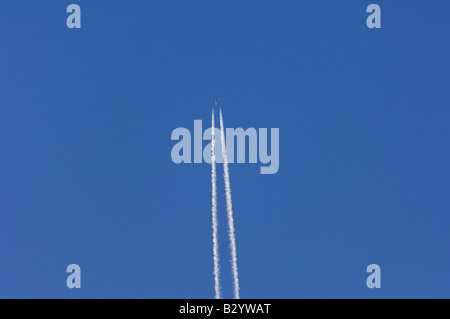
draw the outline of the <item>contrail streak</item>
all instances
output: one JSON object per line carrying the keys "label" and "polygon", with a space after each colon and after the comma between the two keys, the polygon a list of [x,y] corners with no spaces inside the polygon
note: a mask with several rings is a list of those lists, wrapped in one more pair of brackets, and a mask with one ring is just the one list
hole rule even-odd
{"label": "contrail streak", "polygon": [[220,111],[220,119],[222,152],[224,173],[225,188],[226,194],[226,200],[228,221],[229,233],[230,246],[231,250],[231,255],[232,269],[234,281],[234,289],[235,299],[239,299],[239,281],[238,276],[237,257],[236,246],[235,233],[233,213],[232,207],[231,190],[229,174],[227,154],[225,144],[225,135],[224,130],[223,119],[221,109]]}
{"label": "contrail streak", "polygon": [[219,253],[218,232],[217,209],[217,201],[216,170],[215,147],[215,136],[214,109],[212,112],[211,138],[211,159],[212,175],[211,179],[212,183],[212,217],[213,239],[213,253],[214,267],[215,289],[215,299],[221,299],[220,290],[220,278]]}

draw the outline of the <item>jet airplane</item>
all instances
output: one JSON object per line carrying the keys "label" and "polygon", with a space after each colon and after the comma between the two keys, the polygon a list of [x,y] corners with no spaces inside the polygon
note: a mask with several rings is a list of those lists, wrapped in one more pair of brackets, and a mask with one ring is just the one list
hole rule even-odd
{"label": "jet airplane", "polygon": [[220,97],[219,95],[218,97],[214,91],[214,94],[212,98],[212,101],[213,99],[215,105],[218,106],[218,100]]}

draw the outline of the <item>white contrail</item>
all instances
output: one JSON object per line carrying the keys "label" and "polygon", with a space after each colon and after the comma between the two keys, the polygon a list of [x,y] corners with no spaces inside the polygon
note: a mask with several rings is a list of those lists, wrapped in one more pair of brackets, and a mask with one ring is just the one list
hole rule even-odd
{"label": "white contrail", "polygon": [[235,298],[239,300],[239,281],[238,276],[237,257],[236,246],[235,233],[233,213],[232,209],[231,190],[229,174],[228,167],[228,162],[226,149],[225,144],[225,135],[224,130],[223,119],[221,109],[220,111],[220,119],[222,152],[224,173],[225,188],[226,194],[226,200],[228,221],[229,233],[230,246],[231,250],[231,255],[232,269],[234,281],[234,290]]}
{"label": "white contrail", "polygon": [[215,289],[215,298],[220,300],[220,278],[219,253],[218,234],[217,207],[216,171],[215,148],[215,136],[214,113],[214,109],[212,112],[211,139],[211,157],[212,175],[211,179],[212,183],[212,217],[213,239],[213,253],[214,267]]}

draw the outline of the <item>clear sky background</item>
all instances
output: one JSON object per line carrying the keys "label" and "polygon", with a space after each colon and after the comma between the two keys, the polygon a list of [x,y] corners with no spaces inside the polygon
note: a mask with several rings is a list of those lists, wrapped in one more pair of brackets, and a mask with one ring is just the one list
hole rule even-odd
{"label": "clear sky background", "polygon": [[[450,84],[450,1],[223,1],[14,1],[0,1],[0,298],[214,298],[211,228],[210,164],[175,165],[171,160],[171,131],[179,126],[193,130],[194,119],[202,119],[205,127],[210,123],[213,90],[221,95],[226,127],[280,128],[280,169],[276,175],[259,175],[260,164],[231,164],[230,169],[242,298],[450,298],[450,196],[449,146]],[[233,298],[226,227],[223,179],[218,179],[222,284],[224,297]],[[366,6],[377,2],[382,8],[382,30],[369,30],[366,25]],[[66,6],[74,2],[82,7],[82,29],[66,28]],[[82,289],[66,288],[66,266],[73,263],[82,266]],[[381,289],[366,288],[366,267],[373,262],[381,267]]]}

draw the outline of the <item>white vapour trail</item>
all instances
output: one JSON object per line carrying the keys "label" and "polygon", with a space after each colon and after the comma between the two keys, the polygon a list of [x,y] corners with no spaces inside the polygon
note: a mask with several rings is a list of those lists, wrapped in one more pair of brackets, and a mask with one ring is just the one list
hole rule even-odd
{"label": "white vapour trail", "polygon": [[226,149],[225,144],[225,135],[224,130],[223,119],[221,109],[220,112],[221,141],[224,173],[224,175],[226,198],[227,214],[228,218],[229,236],[231,252],[232,271],[234,280],[234,289],[235,299],[239,299],[239,283],[237,261],[236,243],[235,236],[234,220],[233,215],[231,194],[231,190],[229,174],[228,167],[228,161]]}
{"label": "white vapour trail", "polygon": [[214,109],[212,112],[211,139],[211,159],[212,175],[211,179],[212,183],[212,218],[213,240],[213,251],[214,269],[215,291],[215,298],[220,300],[220,276],[219,255],[218,232],[217,209],[216,169],[215,148],[215,132],[214,113]]}

